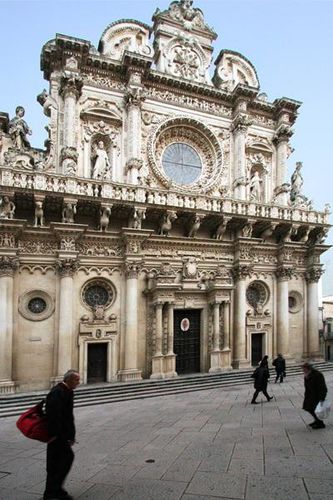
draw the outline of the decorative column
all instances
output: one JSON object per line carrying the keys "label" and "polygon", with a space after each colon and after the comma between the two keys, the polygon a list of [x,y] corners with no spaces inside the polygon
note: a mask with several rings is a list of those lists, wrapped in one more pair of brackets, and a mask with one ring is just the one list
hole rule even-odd
{"label": "decorative column", "polygon": [[142,166],[141,153],[141,110],[142,104],[145,99],[145,92],[141,82],[142,78],[142,75],[140,71],[131,71],[129,78],[128,86],[124,98],[127,111],[127,156],[126,168],[127,176],[127,181],[132,184],[138,184],[138,175],[139,171]]}
{"label": "decorative column", "polygon": [[274,192],[276,201],[283,205],[287,205],[289,197],[289,185],[286,180],[287,168],[287,161],[289,153],[289,140],[293,133],[290,126],[285,123],[281,123],[277,130],[275,135],[274,140],[276,147],[276,172],[275,187]]}
{"label": "decorative column", "polygon": [[56,264],[57,271],[60,278],[59,305],[58,343],[57,370],[57,375],[51,380],[54,384],[62,380],[65,372],[73,367],[72,364],[72,351],[73,339],[75,335],[75,330],[73,322],[74,300],[74,275],[78,269],[79,263],[77,259],[73,258],[60,258]]}
{"label": "decorative column", "polygon": [[61,151],[60,159],[62,167],[62,171],[66,174],[73,175],[76,173],[77,161],[78,155],[76,147],[76,104],[81,94],[83,83],[81,77],[77,74],[68,75],[62,77],[61,82],[60,94],[64,98],[63,117],[63,128],[64,132],[63,143],[63,147]]}
{"label": "decorative column", "polygon": [[128,261],[125,266],[126,284],[125,326],[125,336],[124,347],[125,351],[124,362],[124,369],[119,372],[119,377],[121,381],[141,380],[142,377],[141,372],[137,367],[138,359],[137,361],[138,328],[138,306],[137,302],[138,298],[138,275],[140,267],[137,262]]}
{"label": "decorative column", "polygon": [[[13,297],[14,275],[19,265],[19,261],[15,254],[5,255],[0,256],[0,394],[15,392],[15,385],[12,379],[12,357],[13,335],[14,307]],[[0,236],[3,238],[9,236],[6,234]]]}
{"label": "decorative column", "polygon": [[232,369],[231,362],[230,336],[230,300],[223,302],[223,337],[222,360],[222,366],[223,370],[227,370]]}
{"label": "decorative column", "polygon": [[238,105],[238,110],[240,113],[235,117],[232,128],[233,128],[234,148],[233,162],[234,178],[234,195],[237,199],[246,200],[246,149],[245,151],[246,137],[248,128],[252,123],[244,112],[246,112],[246,101],[242,101]]}
{"label": "decorative column", "polygon": [[212,350],[210,354],[210,367],[209,372],[218,372],[222,369],[221,365],[220,346],[220,308],[221,302],[216,300],[211,304],[213,311],[213,333]]}
{"label": "decorative column", "polygon": [[155,353],[152,359],[152,373],[150,378],[157,379],[164,378],[164,370],[163,372],[164,364],[164,357],[162,351],[163,329],[163,309],[164,303],[160,301],[156,301],[154,304],[155,308],[155,315],[156,320],[155,331]]}
{"label": "decorative column", "polygon": [[233,269],[233,273],[235,284],[236,284],[234,294],[234,322],[233,333],[234,337],[233,346],[234,351],[233,354],[233,364],[234,368],[241,368],[249,365],[249,360],[247,360],[246,351],[246,280],[251,274],[252,268],[248,265],[238,265]]}
{"label": "decorative column", "polygon": [[319,312],[318,305],[318,282],[323,272],[320,266],[314,267],[307,270],[305,275],[307,283],[307,356],[312,359],[322,359],[322,356],[320,352],[319,341],[319,333],[318,318]]}
{"label": "decorative column", "polygon": [[164,367],[165,377],[171,378],[172,377],[177,377],[178,375],[176,371],[176,356],[174,353],[174,302],[168,302],[167,309],[168,326],[167,345],[167,353],[164,357],[165,365]]}
{"label": "decorative column", "polygon": [[277,320],[276,324],[277,326],[276,337],[277,353],[281,353],[284,357],[289,358],[289,293],[288,282],[292,276],[292,268],[283,266],[280,266],[275,272],[277,279]]}

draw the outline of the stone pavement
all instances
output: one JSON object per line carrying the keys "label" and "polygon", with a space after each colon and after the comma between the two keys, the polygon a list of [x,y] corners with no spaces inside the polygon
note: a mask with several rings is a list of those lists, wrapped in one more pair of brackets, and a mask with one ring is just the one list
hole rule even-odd
{"label": "stone pavement", "polygon": [[[268,404],[260,395],[261,405],[251,405],[252,384],[231,389],[225,388],[76,409],[77,437],[79,443],[75,446],[76,458],[66,486],[76,500],[212,500],[216,499],[277,500],[333,500],[333,415],[328,419],[326,430],[312,430],[306,425],[313,419],[301,410],[303,391],[303,377],[296,377],[280,385],[270,384],[268,390],[276,398]],[[16,418],[0,419],[0,500],[36,500],[41,498],[45,479],[45,445],[25,438],[15,428]],[[325,373],[329,391],[333,383],[333,373]]]}

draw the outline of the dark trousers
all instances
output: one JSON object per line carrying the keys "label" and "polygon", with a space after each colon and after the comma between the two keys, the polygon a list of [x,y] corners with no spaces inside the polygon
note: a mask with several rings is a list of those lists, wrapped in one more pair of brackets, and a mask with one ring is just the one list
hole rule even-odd
{"label": "dark trousers", "polygon": [[284,376],[284,372],[277,372],[276,375],[275,383],[277,383],[278,379],[280,379],[280,383],[284,382],[283,381]]}
{"label": "dark trousers", "polygon": [[66,477],[70,470],[74,459],[74,454],[70,445],[67,441],[57,439],[47,445],[47,464],[46,468],[47,472],[46,486],[44,496],[58,495],[63,491],[62,487]]}
{"label": "dark trousers", "polygon": [[270,400],[270,396],[268,394],[266,389],[264,390],[255,390],[255,391],[252,398],[252,402],[256,402],[255,401],[257,397],[260,392],[264,392],[263,393],[267,400],[268,401]]}

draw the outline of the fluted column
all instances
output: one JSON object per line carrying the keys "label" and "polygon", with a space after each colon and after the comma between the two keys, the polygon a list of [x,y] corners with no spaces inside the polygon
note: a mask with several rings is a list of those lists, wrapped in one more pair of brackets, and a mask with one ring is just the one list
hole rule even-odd
{"label": "fluted column", "polygon": [[138,184],[138,175],[139,171],[142,166],[141,153],[141,108],[142,104],[145,99],[145,92],[141,83],[141,73],[137,72],[133,72],[130,74],[129,83],[124,98],[127,111],[127,160],[126,164],[127,178],[127,182],[134,184]]}
{"label": "fluted column", "polygon": [[155,353],[152,359],[152,371],[151,378],[159,379],[165,377],[164,370],[164,357],[162,352],[163,336],[163,309],[164,303],[158,300],[154,303],[155,309]]}
{"label": "fluted column", "polygon": [[77,270],[79,264],[77,259],[69,258],[64,259],[59,259],[57,262],[57,269],[60,279],[59,306],[58,346],[57,365],[57,375],[53,381],[56,382],[62,379],[63,375],[67,370],[72,368],[72,347],[75,331],[73,323],[74,303],[74,275]]}
{"label": "fluted column", "polygon": [[167,345],[167,353],[164,357],[164,377],[169,378],[177,377],[176,366],[176,356],[174,353],[174,303],[170,301],[167,305],[167,318],[168,322]]}
{"label": "fluted column", "polygon": [[12,377],[12,361],[13,339],[14,304],[13,299],[14,274],[19,264],[18,259],[14,256],[1,256],[0,259],[0,394],[7,393],[11,393],[15,392],[15,386]]}
{"label": "fluted column", "polygon": [[138,289],[138,277],[139,267],[137,263],[131,262],[126,263],[126,284],[125,327],[125,340],[124,344],[125,354],[125,361],[124,368],[119,374],[120,379],[123,381],[141,379],[141,372],[137,366],[138,321],[138,305],[137,301]]}
{"label": "fluted column", "polygon": [[75,123],[76,115],[76,103],[81,94],[83,83],[81,79],[77,76],[64,76],[61,81],[61,88],[60,92],[63,97],[64,101],[64,116],[63,120],[64,134],[64,146],[76,148],[75,135],[77,127]]}
{"label": "fluted column", "polygon": [[234,172],[234,196],[239,199],[245,200],[246,196],[246,153],[245,148],[246,142],[246,138],[248,127],[251,123],[246,114],[238,114],[233,123],[234,152],[233,158]]}
{"label": "fluted column", "polygon": [[289,289],[288,282],[292,276],[292,269],[282,266],[276,270],[277,284],[277,323],[276,321],[277,329],[276,335],[277,343],[277,351],[285,357],[289,357]]}
{"label": "fluted column", "polygon": [[230,336],[230,301],[224,301],[223,304],[223,347],[221,353],[221,358],[222,358],[221,362],[223,370],[228,370],[232,369],[231,362]]}
{"label": "fluted column", "polygon": [[289,125],[283,122],[279,127],[275,135],[274,141],[276,146],[276,166],[275,187],[274,192],[277,202],[285,206],[288,202],[289,196],[289,191],[287,181],[287,168],[288,150],[289,152],[288,144],[289,140],[292,135],[292,131]]}
{"label": "fluted column", "polygon": [[170,302],[168,304],[168,331],[167,344],[168,350],[167,354],[170,355],[174,355],[174,304]]}
{"label": "fluted column", "polygon": [[307,270],[306,275],[305,275],[307,283],[307,356],[313,359],[317,359],[321,358],[319,343],[319,334],[318,317],[319,313],[318,304],[318,282],[323,271],[320,266]]}
{"label": "fluted column", "polygon": [[212,310],[213,324],[213,328],[212,349],[210,355],[210,367],[209,372],[217,372],[222,370],[221,358],[220,341],[220,309],[221,301],[214,299],[211,304]]}
{"label": "fluted column", "polygon": [[239,265],[234,268],[233,273],[235,282],[234,301],[234,324],[233,333],[234,337],[233,346],[233,364],[235,368],[240,368],[249,364],[246,354],[246,280],[252,271],[248,265]]}

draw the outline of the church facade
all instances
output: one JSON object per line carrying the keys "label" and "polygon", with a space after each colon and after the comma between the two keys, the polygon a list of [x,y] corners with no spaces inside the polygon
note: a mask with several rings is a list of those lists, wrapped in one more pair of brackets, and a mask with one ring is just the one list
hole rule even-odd
{"label": "church facade", "polygon": [[42,47],[41,68],[50,86],[36,97],[49,121],[45,150],[33,148],[28,141],[31,131],[25,119],[25,110],[18,105],[14,119],[0,112],[1,137],[0,158],[0,393],[49,388],[69,368],[78,369],[84,383],[126,381],[222,371],[255,365],[265,353],[271,358],[280,352],[291,362],[319,358],[318,311],[318,281],[322,273],[320,255],[328,248],[324,243],[328,230],[329,207],[317,212],[302,192],[302,164],[298,161],[290,183],[287,179],[287,159],[291,152],[290,139],[301,102],[282,97],[270,102],[261,90],[255,66],[240,53],[223,49],[212,64],[212,43],[218,35],[206,24],[203,13],[188,0],[175,0],[166,11],[155,10],[151,26],[132,19],[113,22],[104,30],[97,49],[88,41],[60,34]]}

